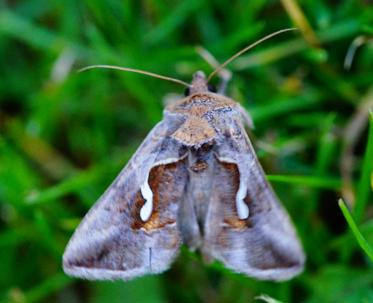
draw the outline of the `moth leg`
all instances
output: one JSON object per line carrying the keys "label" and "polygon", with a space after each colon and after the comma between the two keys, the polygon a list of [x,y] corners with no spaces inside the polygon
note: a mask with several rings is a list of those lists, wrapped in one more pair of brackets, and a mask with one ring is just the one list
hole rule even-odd
{"label": "moth leg", "polygon": [[250,115],[245,109],[242,105],[238,104],[239,112],[240,112],[241,118],[246,126],[250,129],[254,129],[255,127],[252,119]]}
{"label": "moth leg", "polygon": [[220,81],[217,93],[220,94],[224,94],[227,86],[232,76],[232,74],[229,70],[225,69],[224,69],[220,72],[219,73]]}

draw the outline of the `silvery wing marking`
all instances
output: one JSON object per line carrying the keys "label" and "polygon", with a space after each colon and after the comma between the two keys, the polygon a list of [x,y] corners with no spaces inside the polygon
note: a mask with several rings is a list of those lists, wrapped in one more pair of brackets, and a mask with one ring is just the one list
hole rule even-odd
{"label": "silvery wing marking", "polygon": [[112,184],[87,214],[75,232],[66,249],[63,258],[63,267],[65,272],[73,276],[90,279],[129,279],[146,274],[158,273],[167,269],[172,261],[176,257],[181,240],[176,223],[178,208],[187,180],[187,173],[185,162],[184,149],[179,143],[171,142],[168,134],[174,132],[182,122],[176,117],[166,117],[164,121],[158,124],[148,136],[130,161]]}
{"label": "silvery wing marking", "polygon": [[[280,204],[271,187],[267,181],[246,133],[239,120],[232,120],[229,128],[225,128],[216,145],[216,155],[215,178],[210,203],[210,208],[205,221],[204,253],[223,262],[225,266],[237,272],[243,273],[258,279],[281,280],[287,280],[300,273],[303,269],[305,257],[293,226],[287,213]],[[245,218],[239,218],[239,202],[246,204],[249,215]],[[242,198],[241,202],[236,200]]]}

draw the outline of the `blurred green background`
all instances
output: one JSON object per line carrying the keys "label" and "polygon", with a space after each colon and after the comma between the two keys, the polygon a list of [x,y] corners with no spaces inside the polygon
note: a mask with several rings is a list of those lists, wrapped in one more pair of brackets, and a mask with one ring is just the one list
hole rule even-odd
{"label": "blurred green background", "polygon": [[[319,0],[247,1],[154,0],[132,1],[105,0],[61,1],[55,0],[9,1],[0,1],[0,302],[251,302],[255,300],[291,302],[373,302],[373,268],[372,264],[373,220],[371,173],[373,162],[373,120],[368,116],[373,104],[373,7],[370,1],[323,1]],[[256,126],[251,136],[268,177],[291,215],[301,238],[308,258],[304,273],[293,280],[283,283],[257,281],[228,271],[219,264],[205,265],[198,253],[190,253],[185,247],[170,270],[161,275],[144,277],[130,282],[89,282],[67,277],[61,270],[61,259],[66,243],[83,216],[128,161],[147,133],[162,117],[163,103],[171,93],[182,94],[184,87],[144,76],[107,70],[93,70],[76,74],[79,68],[91,64],[112,64],[142,69],[190,81],[193,72],[200,69],[209,73],[212,69],[195,50],[201,45],[222,62],[245,46],[274,31],[295,26],[301,30],[276,37],[237,59],[228,67],[234,74],[226,93],[239,102],[251,113]],[[343,66],[350,45],[358,47],[349,69]],[[342,196],[351,212],[344,208],[350,228],[337,202]]]}

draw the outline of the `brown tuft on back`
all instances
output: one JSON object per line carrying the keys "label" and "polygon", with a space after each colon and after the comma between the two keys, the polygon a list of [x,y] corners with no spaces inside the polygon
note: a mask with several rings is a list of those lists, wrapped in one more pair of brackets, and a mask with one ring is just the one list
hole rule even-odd
{"label": "brown tuft on back", "polygon": [[189,146],[201,145],[212,140],[216,137],[216,133],[214,129],[210,126],[207,120],[201,118],[195,117],[191,117],[174,133],[172,135],[173,138],[186,145]]}

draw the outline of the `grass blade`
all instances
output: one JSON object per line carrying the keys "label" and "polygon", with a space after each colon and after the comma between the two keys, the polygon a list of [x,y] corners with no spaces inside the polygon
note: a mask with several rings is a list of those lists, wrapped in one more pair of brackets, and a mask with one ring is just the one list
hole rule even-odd
{"label": "grass blade", "polygon": [[373,261],[373,248],[366,240],[361,233],[346,205],[342,199],[340,199],[338,203],[347,222],[357,241],[360,246],[372,261]]}
{"label": "grass blade", "polygon": [[358,184],[356,204],[354,210],[354,214],[357,222],[361,221],[363,217],[365,208],[368,202],[371,191],[370,186],[370,180],[373,168],[373,113],[371,112],[369,116],[370,124],[369,122],[369,127],[368,140],[366,149],[362,165],[362,169],[360,179]]}
{"label": "grass blade", "polygon": [[341,185],[341,181],[338,179],[330,177],[308,176],[285,175],[267,175],[268,180],[272,182],[279,182],[293,184],[297,184],[311,187],[327,189],[340,189]]}

